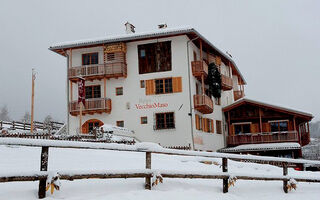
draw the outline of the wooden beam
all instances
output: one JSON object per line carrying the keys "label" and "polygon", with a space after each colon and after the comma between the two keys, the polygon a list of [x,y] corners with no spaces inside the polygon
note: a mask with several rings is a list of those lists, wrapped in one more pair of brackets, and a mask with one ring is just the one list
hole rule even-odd
{"label": "wooden beam", "polygon": [[[47,171],[48,165],[49,147],[42,147],[41,151],[40,166],[40,171]],[[46,196],[46,178],[43,178],[39,180],[39,186],[38,195],[39,199],[45,198]]]}
{"label": "wooden beam", "polygon": [[35,79],[35,73],[33,68],[32,71],[32,93],[31,97],[32,95],[31,100],[31,125],[30,132],[33,133],[34,127],[34,95]]}
{"label": "wooden beam", "polygon": [[[199,44],[200,42],[200,57],[201,65],[202,69],[204,64],[202,63],[204,62],[203,59],[203,51],[202,47],[203,48],[202,44],[202,40],[200,38]],[[202,73],[201,77],[202,91],[202,95],[206,94],[205,93],[204,82],[204,74]]]}
{"label": "wooden beam", "polygon": [[[284,162],[282,163],[283,171],[283,176],[287,176],[288,174],[288,163]],[[288,182],[289,181],[285,180],[283,182],[283,189],[285,193],[288,193],[288,189],[287,184],[288,186]]]}
{"label": "wooden beam", "polygon": [[[228,159],[226,158],[222,158],[222,171],[224,172],[228,172],[228,165],[227,167],[228,163]],[[223,178],[223,193],[227,193],[228,191],[228,178]]]}
{"label": "wooden beam", "polygon": [[69,90],[70,94],[70,100],[72,103],[73,99],[73,84],[71,80],[70,83],[70,92]]}
{"label": "wooden beam", "polygon": [[[151,152],[146,152],[146,169],[151,169]],[[151,190],[151,177],[146,177],[145,180],[145,189]]]}
{"label": "wooden beam", "polygon": [[104,78],[104,98],[106,98],[106,78]]}

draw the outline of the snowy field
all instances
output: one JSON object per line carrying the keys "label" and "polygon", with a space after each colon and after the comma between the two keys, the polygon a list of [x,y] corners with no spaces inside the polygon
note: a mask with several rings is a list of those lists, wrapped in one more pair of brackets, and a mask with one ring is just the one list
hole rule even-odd
{"label": "snowy field", "polygon": [[[246,199],[273,200],[293,200],[297,199],[320,200],[320,183],[298,183],[296,191],[292,191],[285,195],[282,189],[282,182],[278,181],[264,182],[266,181],[249,181],[239,180],[235,183],[235,187],[229,188],[229,193],[222,194],[222,180],[178,179],[171,179],[165,178],[163,184],[159,184],[150,191],[144,189],[144,179],[140,178],[138,179],[114,179],[62,181],[61,190],[55,191],[53,195],[47,192],[47,199],[82,200],[86,200],[90,199],[99,200],[106,199],[110,200],[117,199],[139,200],[150,199],[156,200],[161,199],[179,199],[188,200],[201,199],[242,200]],[[144,169],[145,165],[145,154],[133,152],[121,152],[102,150],[87,150],[67,149],[49,148],[49,162],[48,171],[73,170],[108,170],[121,169],[125,170],[140,169]],[[0,145],[0,174],[25,172],[38,170],[40,167],[40,148],[32,147],[4,146]],[[152,154],[152,169],[186,171],[209,172],[221,172],[222,170],[218,165],[209,165],[198,162],[199,158],[193,157],[158,155]],[[0,200],[23,199],[37,199],[38,185],[38,181],[34,182],[22,182],[0,183]],[[229,172],[278,175],[282,175],[282,169],[274,166],[229,161]],[[289,175],[303,175],[316,177],[320,177],[320,172],[298,172],[289,168]],[[209,159],[220,163],[222,159]]]}

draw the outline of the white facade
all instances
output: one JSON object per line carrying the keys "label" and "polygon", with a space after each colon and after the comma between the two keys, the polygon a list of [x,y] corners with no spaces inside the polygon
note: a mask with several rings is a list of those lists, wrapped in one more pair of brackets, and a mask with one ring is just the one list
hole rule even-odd
{"label": "white facade", "polygon": [[[82,116],[82,124],[91,119],[97,119],[101,121],[105,124],[111,124],[115,125],[117,121],[124,121],[124,127],[134,131],[135,137],[141,141],[154,142],[166,147],[177,146],[190,146],[197,150],[204,150],[213,151],[225,147],[225,136],[226,128],[222,111],[222,107],[234,103],[233,90],[222,91],[221,101],[221,105],[214,105],[214,111],[210,114],[202,114],[194,108],[193,95],[196,95],[196,83],[201,86],[201,81],[199,81],[193,76],[191,68],[191,62],[194,58],[194,51],[199,59],[200,49],[185,35],[178,35],[180,36],[167,37],[155,39],[147,39],[136,41],[126,42],[126,49],[127,77],[115,78],[106,79],[106,88],[104,91],[104,79],[100,80],[86,81],[86,86],[93,85],[101,85],[101,96],[105,96],[112,100],[112,109],[110,113],[94,114],[87,114]],[[172,71],[139,74],[138,49],[137,45],[165,41],[171,41],[171,49]],[[146,95],[146,89],[140,87],[140,81],[143,80],[165,78],[170,77],[182,77],[182,92],[165,94]],[[99,63],[103,63],[103,46],[90,48],[78,48],[66,51],[70,59],[73,67],[81,66],[83,53],[99,52]],[[174,112],[175,129],[167,129],[155,130],[155,113],[161,113],[164,112]],[[195,114],[207,118],[213,119],[214,123],[214,133],[208,133],[200,130],[196,130],[195,119]],[[79,129],[79,115],[73,116],[69,114],[69,134],[76,134]],[[69,100],[77,100],[78,96],[78,91],[77,84],[70,81],[69,84],[73,84],[70,91]],[[227,74],[226,70],[230,70],[230,74],[232,77],[232,68],[221,64],[221,74]],[[217,134],[216,120],[222,121],[222,134]],[[145,108],[147,104],[158,104],[159,102],[163,107],[149,108]],[[116,87],[123,87],[123,95],[116,96]],[[238,88],[238,79],[234,75],[233,80],[234,88]],[[141,117],[147,117],[147,124],[140,124]],[[205,51],[202,58],[206,58]]]}

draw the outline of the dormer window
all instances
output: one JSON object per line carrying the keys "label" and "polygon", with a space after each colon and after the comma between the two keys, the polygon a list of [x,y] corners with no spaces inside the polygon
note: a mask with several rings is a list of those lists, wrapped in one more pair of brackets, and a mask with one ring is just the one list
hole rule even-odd
{"label": "dormer window", "polygon": [[92,53],[82,54],[82,65],[91,65],[98,64],[98,52],[94,52],[96,53]]}

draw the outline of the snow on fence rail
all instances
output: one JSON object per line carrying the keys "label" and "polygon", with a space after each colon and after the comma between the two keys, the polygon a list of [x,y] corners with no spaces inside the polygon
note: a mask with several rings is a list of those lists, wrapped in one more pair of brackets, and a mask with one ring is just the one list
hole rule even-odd
{"label": "snow on fence rail", "polygon": [[[320,161],[315,161],[299,159],[295,159],[268,157],[245,155],[241,155],[212,152],[201,152],[181,150],[165,149],[156,144],[150,143],[139,143],[134,145],[114,144],[86,142],[63,141],[28,139],[12,138],[0,138],[0,145],[18,145],[36,147],[41,147],[40,172],[14,175],[0,175],[0,182],[21,181],[35,181],[39,180],[39,187],[38,194],[39,198],[44,198],[46,195],[47,178],[51,175],[47,172],[48,165],[49,147],[58,148],[96,149],[107,150],[122,151],[141,152],[146,154],[146,169],[138,171],[106,171],[102,172],[92,171],[82,172],[78,171],[68,172],[59,172],[61,179],[67,180],[97,178],[145,178],[145,189],[151,189],[152,184],[151,179],[156,173],[166,178],[192,178],[215,179],[223,179],[223,191],[224,193],[228,192],[229,185],[232,178],[247,180],[283,181],[283,190],[287,194],[289,186],[288,182],[292,180],[304,182],[320,182],[320,178],[316,178],[300,176],[288,176],[288,163],[319,165]],[[210,158],[222,158],[222,173],[210,173],[167,171],[158,171],[156,172],[151,170],[151,154],[153,153],[160,154],[203,157]],[[236,174],[228,173],[228,159],[243,161],[250,160],[263,163],[268,162],[277,162],[282,164],[283,172],[283,176],[278,176],[243,174]]]}

